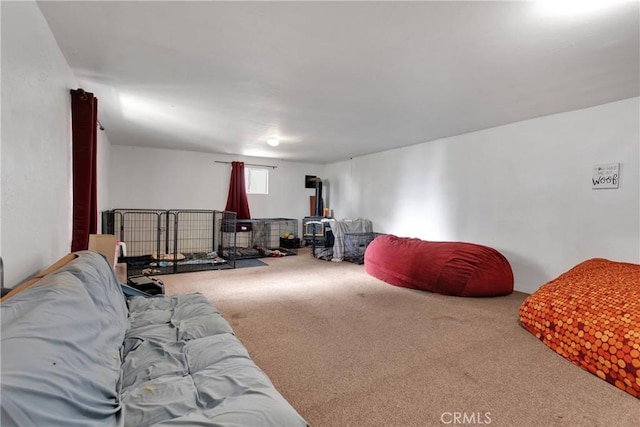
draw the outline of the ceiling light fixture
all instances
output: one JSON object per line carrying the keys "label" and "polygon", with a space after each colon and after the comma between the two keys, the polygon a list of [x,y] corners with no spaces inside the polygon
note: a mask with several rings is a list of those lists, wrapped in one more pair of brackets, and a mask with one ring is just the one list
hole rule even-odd
{"label": "ceiling light fixture", "polygon": [[271,137],[267,139],[267,144],[274,147],[279,145],[280,141],[277,137]]}

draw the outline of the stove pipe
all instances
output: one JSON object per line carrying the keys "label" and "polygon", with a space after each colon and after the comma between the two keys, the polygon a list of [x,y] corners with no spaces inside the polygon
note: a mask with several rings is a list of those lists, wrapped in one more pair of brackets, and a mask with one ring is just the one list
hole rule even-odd
{"label": "stove pipe", "polygon": [[322,182],[319,178],[316,180],[315,193],[315,216],[319,217],[323,216],[323,211],[322,188]]}

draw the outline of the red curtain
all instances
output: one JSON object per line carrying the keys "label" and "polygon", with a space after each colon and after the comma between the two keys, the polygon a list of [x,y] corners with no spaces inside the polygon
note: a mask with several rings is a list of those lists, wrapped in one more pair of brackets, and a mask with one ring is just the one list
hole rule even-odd
{"label": "red curtain", "polygon": [[97,233],[97,105],[98,101],[93,94],[80,90],[71,90],[72,120],[72,159],[73,201],[72,239],[71,252],[88,249],[89,235]]}
{"label": "red curtain", "polygon": [[246,191],[245,180],[245,173],[244,162],[232,162],[231,177],[227,202],[224,210],[237,212],[237,219],[249,219],[251,218]]}

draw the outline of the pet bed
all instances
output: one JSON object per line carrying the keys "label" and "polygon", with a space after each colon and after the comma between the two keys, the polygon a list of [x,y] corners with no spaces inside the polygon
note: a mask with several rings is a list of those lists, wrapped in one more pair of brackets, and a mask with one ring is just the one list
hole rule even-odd
{"label": "pet bed", "polygon": [[521,324],[550,348],[576,365],[640,399],[640,265],[595,258],[585,261],[541,287],[524,301],[519,310]]}
{"label": "pet bed", "polygon": [[184,260],[186,258],[185,255],[179,252],[174,254],[175,253],[168,253],[158,254],[158,253],[154,251],[151,256],[154,260],[159,261],[165,261],[169,262],[178,261]]}
{"label": "pet bed", "polygon": [[426,241],[414,238],[403,238],[392,235],[382,235],[373,240],[366,249],[364,260],[366,271],[371,275],[392,285],[429,291],[440,294],[470,297],[507,295],[513,292],[514,279],[510,264],[502,254],[494,249],[477,244],[462,242],[442,242]]}

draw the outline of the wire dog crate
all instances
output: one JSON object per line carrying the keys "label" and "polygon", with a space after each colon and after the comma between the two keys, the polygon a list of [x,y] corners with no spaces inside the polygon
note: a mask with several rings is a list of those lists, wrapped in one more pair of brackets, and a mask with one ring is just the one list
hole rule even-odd
{"label": "wire dog crate", "polygon": [[224,223],[221,230],[224,237],[229,236],[226,242],[236,242],[233,246],[224,246],[221,251],[222,255],[226,257],[232,256],[237,260],[277,255],[280,256],[293,255],[297,253],[297,249],[300,245],[300,239],[296,237],[298,233],[298,220],[287,218],[260,218],[256,219],[245,219],[237,220],[234,224]]}
{"label": "wire dog crate", "polygon": [[344,260],[347,261],[358,264],[364,264],[364,254],[367,247],[374,239],[383,234],[372,232],[365,232],[363,233],[345,233],[343,237],[344,245]]}
{"label": "wire dog crate", "polygon": [[[299,244],[299,239],[297,239],[298,245],[295,244],[295,240],[298,233],[298,220],[287,218],[264,218],[255,220],[253,231],[252,242],[254,246],[275,250],[289,249],[295,252]],[[291,240],[288,236],[294,236]]]}
{"label": "wire dog crate", "polygon": [[227,268],[235,268],[235,260],[234,256],[222,258],[217,251],[224,247],[235,246],[235,233],[231,234],[220,233],[223,222],[232,223],[235,228],[236,214],[233,212],[206,210],[161,210],[139,209],[116,209],[102,212],[103,225],[102,233],[116,235],[120,241],[125,243],[127,250],[121,260],[127,263],[127,276],[143,274],[166,274]]}

